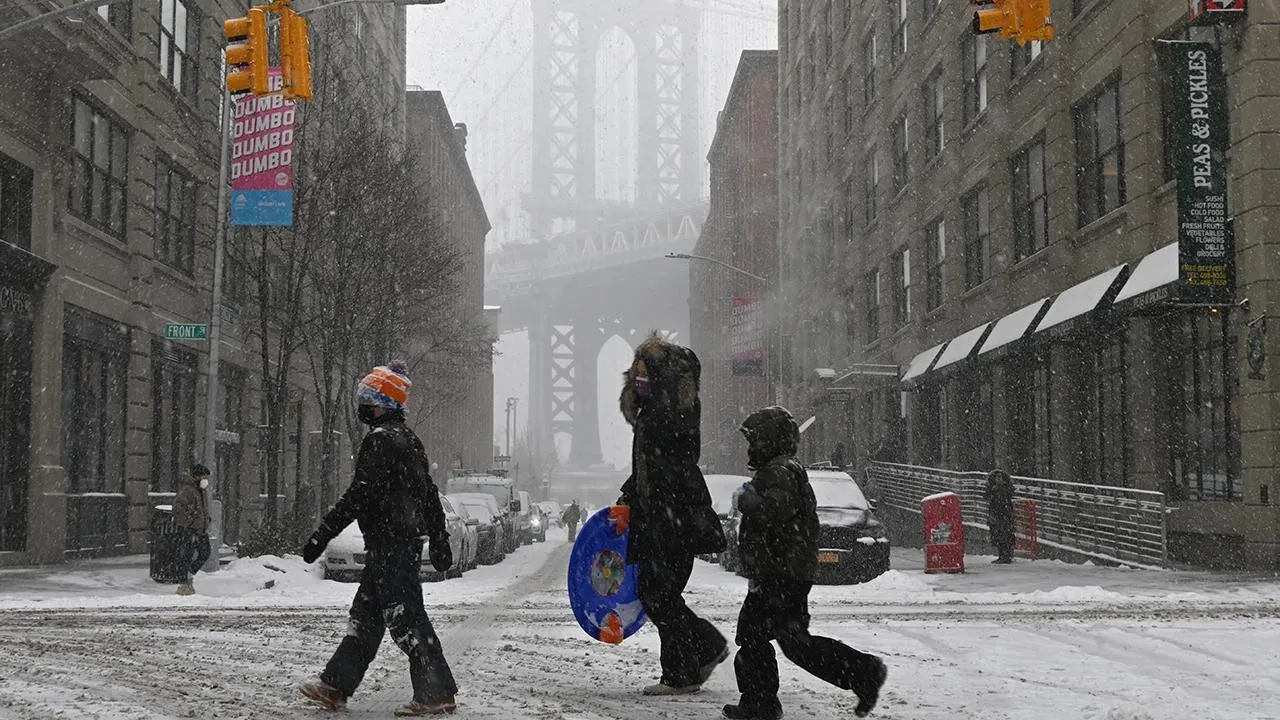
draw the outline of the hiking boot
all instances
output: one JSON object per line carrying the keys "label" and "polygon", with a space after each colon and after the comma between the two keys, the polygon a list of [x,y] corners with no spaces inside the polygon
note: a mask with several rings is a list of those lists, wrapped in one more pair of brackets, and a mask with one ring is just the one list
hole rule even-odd
{"label": "hiking boot", "polygon": [[416,699],[412,700],[407,704],[397,709],[394,714],[400,717],[433,716],[452,714],[456,711],[457,705],[454,696],[448,696],[436,701],[421,701]]}
{"label": "hiking boot", "polygon": [[180,596],[189,596],[194,594],[195,592],[192,582],[186,582],[178,585],[175,593]]}
{"label": "hiking boot", "polygon": [[643,694],[647,696],[671,696],[692,694],[698,692],[701,688],[701,684],[695,684],[683,686],[673,686],[661,682],[643,688]]}
{"label": "hiking boot", "polygon": [[992,564],[1013,564],[1013,558],[1006,556],[1002,556],[992,561]]}
{"label": "hiking boot", "polygon": [[727,643],[724,648],[720,651],[714,659],[705,664],[700,667],[699,674],[700,682],[705,683],[711,676],[717,667],[728,659],[730,655],[730,651]]}
{"label": "hiking boot", "polygon": [[780,704],[763,706],[740,702],[735,705],[725,705],[722,710],[724,717],[734,720],[779,720],[784,716]]}
{"label": "hiking boot", "polygon": [[854,689],[860,701],[855,709],[855,715],[860,718],[865,717],[874,709],[878,701],[880,691],[887,677],[887,668],[880,658],[874,658],[874,665],[865,678]]}
{"label": "hiking boot", "polygon": [[344,708],[346,704],[346,697],[337,689],[320,680],[316,680],[302,684],[299,688],[300,692],[308,699],[330,710],[339,710]]}

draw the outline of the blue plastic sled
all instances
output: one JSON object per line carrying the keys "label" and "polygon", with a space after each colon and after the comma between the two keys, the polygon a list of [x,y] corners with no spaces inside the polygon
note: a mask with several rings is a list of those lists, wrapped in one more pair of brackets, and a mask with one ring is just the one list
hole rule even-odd
{"label": "blue plastic sled", "polygon": [[625,563],[629,539],[629,530],[619,535],[610,514],[610,507],[605,507],[589,517],[581,527],[572,550],[568,570],[568,592],[571,607],[579,624],[592,638],[612,644],[618,644],[638,631],[645,624],[646,617],[638,597],[637,567]]}

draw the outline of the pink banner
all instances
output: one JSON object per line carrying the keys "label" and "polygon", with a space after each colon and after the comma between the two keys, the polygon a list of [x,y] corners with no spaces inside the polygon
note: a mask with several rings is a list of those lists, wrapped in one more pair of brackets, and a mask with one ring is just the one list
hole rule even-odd
{"label": "pink banner", "polygon": [[[296,109],[294,101],[287,101],[280,95],[261,97],[248,95],[235,101],[233,110],[231,183],[233,190],[291,190],[293,181],[292,158]],[[273,68],[270,72],[271,89],[278,91],[282,85],[281,70]]]}

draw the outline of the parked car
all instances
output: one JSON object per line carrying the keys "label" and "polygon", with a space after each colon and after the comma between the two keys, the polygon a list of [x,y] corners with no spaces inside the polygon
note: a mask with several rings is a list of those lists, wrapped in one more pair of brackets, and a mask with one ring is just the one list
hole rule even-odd
{"label": "parked car", "polygon": [[452,493],[446,496],[456,504],[461,506],[474,518],[478,521],[477,530],[478,537],[477,550],[477,560],[479,564],[490,565],[498,563],[505,558],[507,548],[505,529],[492,496],[482,493]]}
{"label": "parked car", "polygon": [[[357,524],[352,523],[327,545],[321,561],[325,578],[347,582],[360,581],[366,561],[366,553],[363,536]],[[435,571],[429,560],[429,544],[424,543],[420,561],[419,578],[430,581],[442,580],[448,577],[456,577],[462,575],[463,541],[465,534],[465,522],[456,514],[446,511],[446,528],[450,534],[450,545],[455,564],[445,574]]]}
{"label": "parked car", "polygon": [[465,524],[459,515],[450,508],[445,505],[446,499],[441,495],[442,506],[445,516],[445,528],[449,535],[449,543],[453,559],[453,565],[445,572],[436,571],[429,561],[429,543],[424,543],[424,550],[420,564],[419,578],[423,580],[434,582],[449,578],[460,577],[463,573],[462,563],[465,553],[464,543],[465,539]]}
{"label": "parked car", "polygon": [[444,513],[452,512],[462,520],[462,572],[476,569],[476,553],[480,545],[480,530],[475,529],[480,527],[480,521],[472,517],[465,507],[449,499],[448,495],[441,495],[440,500],[440,505],[444,506]]}
{"label": "parked car", "polygon": [[545,542],[547,528],[549,523],[548,519],[538,504],[531,501],[529,493],[522,491],[519,493],[522,504],[528,508],[531,542]]}
{"label": "parked car", "polygon": [[[737,475],[712,474],[704,476],[712,499],[713,506],[721,520],[722,526],[727,526],[732,509],[736,491],[746,482],[751,481],[749,477]],[[709,554],[699,556],[704,560],[714,563],[720,562],[723,553]]]}
{"label": "parked car", "polygon": [[532,544],[535,539],[536,532],[533,526],[533,519],[534,511],[529,493],[525,491],[516,491],[516,503],[517,511],[514,518],[518,543],[522,545]]}
{"label": "parked car", "polygon": [[860,488],[850,475],[842,471],[814,469],[807,472],[817,500],[819,521],[818,581],[835,583],[864,582],[871,580],[888,570],[890,566],[890,544],[884,527]]}
{"label": "parked car", "polygon": [[549,524],[558,527],[563,527],[563,521],[560,519],[563,513],[563,509],[557,501],[551,500],[537,502],[536,505],[542,512]]}
{"label": "parked car", "polygon": [[515,493],[514,483],[511,479],[488,473],[462,472],[448,479],[448,488],[450,493],[482,493],[492,497],[496,505],[496,517],[504,530],[502,551],[504,555],[514,551],[520,543],[517,515],[519,511],[518,499]]}

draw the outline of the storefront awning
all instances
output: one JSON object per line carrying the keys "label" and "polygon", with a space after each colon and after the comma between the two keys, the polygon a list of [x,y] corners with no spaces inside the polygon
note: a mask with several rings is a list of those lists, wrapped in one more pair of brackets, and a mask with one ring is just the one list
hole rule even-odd
{"label": "storefront awning", "polygon": [[1056,297],[1035,330],[1036,334],[1056,329],[1061,332],[1069,328],[1069,323],[1093,311],[1112,297],[1119,286],[1127,278],[1128,264],[1122,264],[1063,291]]}
{"label": "storefront awning", "polygon": [[1132,305],[1135,309],[1168,299],[1179,279],[1179,248],[1176,242],[1159,249],[1144,257],[1137,265],[1114,301],[1114,305]]}
{"label": "storefront awning", "polygon": [[923,352],[913,358],[909,364],[902,378],[903,383],[912,381],[926,373],[930,368],[947,343],[942,343]]}
{"label": "storefront awning", "polygon": [[993,352],[1025,337],[1030,331],[1032,326],[1048,302],[1049,298],[1044,298],[1021,309],[1007,315],[996,322],[979,351],[979,356]]}
{"label": "storefront awning", "polygon": [[935,372],[949,366],[962,361],[970,357],[975,349],[986,334],[992,323],[989,322],[962,334],[950,341],[944,350],[939,356],[933,368]]}

